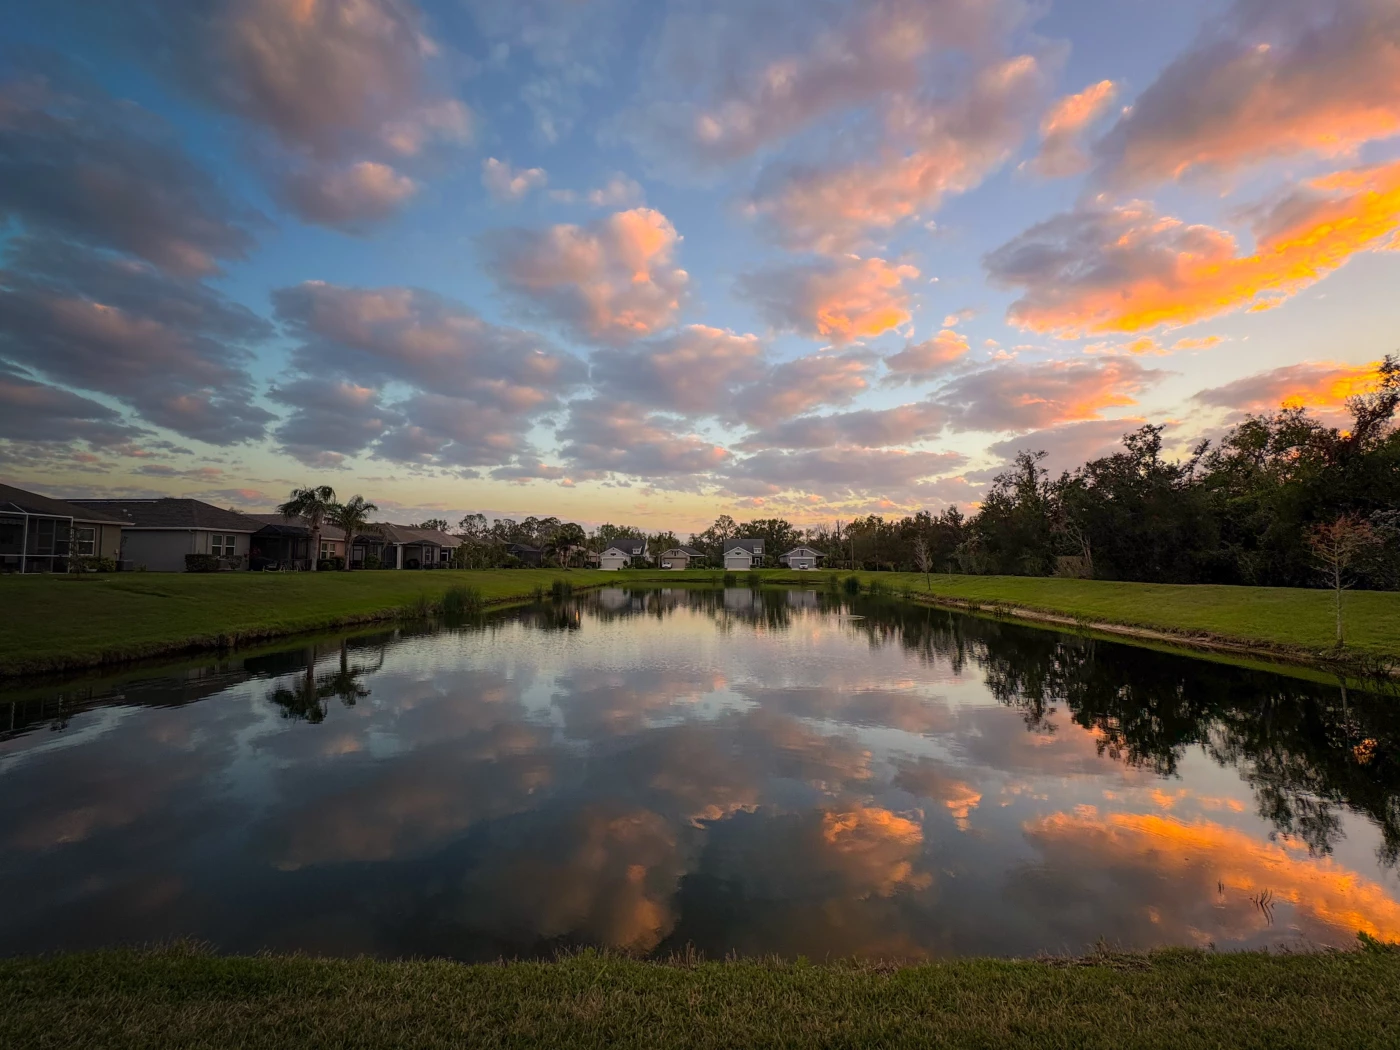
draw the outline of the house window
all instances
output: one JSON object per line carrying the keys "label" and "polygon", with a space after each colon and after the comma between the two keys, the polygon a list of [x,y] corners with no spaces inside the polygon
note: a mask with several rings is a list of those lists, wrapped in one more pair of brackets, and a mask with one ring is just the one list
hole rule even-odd
{"label": "house window", "polygon": [[95,552],[95,536],[96,530],[92,528],[75,528],[74,533],[74,553],[80,556],[92,556]]}
{"label": "house window", "polygon": [[320,559],[328,559],[333,556],[333,551],[331,543],[328,541],[322,540],[320,547]]}
{"label": "house window", "polygon": [[211,538],[211,552],[214,557],[232,557],[235,553],[235,536],[214,534]]}

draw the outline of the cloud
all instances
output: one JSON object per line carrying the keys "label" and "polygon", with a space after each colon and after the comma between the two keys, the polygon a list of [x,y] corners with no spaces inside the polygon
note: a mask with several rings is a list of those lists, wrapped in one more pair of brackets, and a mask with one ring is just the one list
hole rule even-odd
{"label": "cloud", "polygon": [[586,203],[597,208],[633,208],[643,203],[645,196],[643,188],[638,182],[620,173],[614,173],[603,185],[583,193],[570,190],[562,190],[550,191],[551,198],[562,203]]}
{"label": "cloud", "polygon": [[628,475],[643,478],[667,478],[708,473],[725,464],[731,457],[729,451],[696,435],[681,433],[673,422],[641,405],[595,398],[571,402],[568,419],[558,432],[566,459],[581,473]]}
{"label": "cloud", "polygon": [[979,184],[1007,158],[1024,135],[1026,118],[1043,89],[1043,74],[1035,57],[1025,55],[987,66],[976,75],[969,93],[953,100],[911,101],[887,120],[890,143],[880,149],[875,159],[835,165],[782,165],[766,170],[745,207],[748,214],[761,220],[763,230],[786,247],[827,253],[847,252],[867,246],[871,235],[887,233],[923,212],[937,209],[946,196],[966,192]]}
{"label": "cloud", "polygon": [[1305,0],[1236,0],[1224,17],[1209,26],[1189,49],[1165,68],[1096,148],[1104,179],[1118,187],[1146,184],[1198,173],[1227,172],[1274,158],[1306,153],[1332,157],[1350,155],[1362,144],[1400,134],[1400,22],[1389,0],[1334,0],[1324,5]]}
{"label": "cloud", "polygon": [[888,409],[862,409],[822,416],[801,416],[764,427],[740,443],[740,448],[751,451],[769,448],[821,449],[833,446],[851,446],[863,448],[885,448],[904,445],[932,437],[942,430],[946,419],[946,410],[929,402],[921,402]]}
{"label": "cloud", "polygon": [[955,471],[967,460],[960,453],[917,451],[893,449],[824,448],[799,451],[764,450],[736,463],[725,475],[734,491],[744,495],[778,495],[784,493],[814,493],[829,498],[848,498],[858,496],[906,497],[920,480]]}
{"label": "cloud", "polygon": [[246,309],[196,281],[164,273],[148,263],[85,248],[64,241],[25,235],[10,239],[0,274],[0,357],[61,384],[109,395],[131,407],[149,422],[189,437],[221,445],[259,438],[272,415],[252,402],[251,349],[271,334],[270,326]]}
{"label": "cloud", "polygon": [[0,365],[0,438],[19,441],[65,443],[79,441],[95,446],[130,440],[142,434],[142,430],[129,424],[114,409],[66,390],[31,380]]}
{"label": "cloud", "polygon": [[199,276],[217,272],[219,260],[243,259],[254,244],[251,229],[258,217],[233,200],[210,174],[193,162],[174,140],[171,131],[153,115],[130,103],[119,103],[89,85],[65,77],[21,75],[0,83],[0,220],[18,220],[26,230],[135,255],[174,275]]}
{"label": "cloud", "polygon": [[[531,453],[523,435],[542,413],[558,406],[558,397],[583,382],[587,372],[582,362],[531,332],[489,324],[460,303],[421,289],[394,287],[359,289],[312,281],[273,292],[275,312],[287,333],[300,341],[291,353],[292,376],[271,395],[295,411],[276,431],[285,448],[304,462],[326,462],[328,457],[353,455],[374,443],[375,455],[400,461],[456,467],[499,464],[513,455]],[[396,402],[383,402],[384,390],[405,384],[411,391]]]}
{"label": "cloud", "polygon": [[689,414],[717,414],[730,408],[735,389],[763,374],[765,346],[756,336],[694,324],[668,336],[624,349],[600,349],[592,355],[592,385],[608,397],[645,404],[654,408]]}
{"label": "cloud", "polygon": [[1135,332],[1188,324],[1244,308],[1256,311],[1270,308],[1343,266],[1354,253],[1391,248],[1400,218],[1400,161],[1384,165],[1346,170],[1312,180],[1254,217],[1255,251],[1244,255],[1229,232],[1158,215],[1148,203],[1110,204],[1098,199],[1033,227],[985,257],[986,268],[993,282],[1024,292],[1008,311],[1008,320],[1021,327],[1070,339],[1088,333]]}
{"label": "cloud", "polygon": [[774,365],[767,373],[738,394],[734,403],[733,414],[746,422],[756,425],[799,414],[824,404],[837,405],[847,404],[869,387],[867,376],[871,367],[870,355],[858,352],[841,354],[819,353]]}
{"label": "cloud", "polygon": [[418,184],[385,163],[360,161],[343,168],[319,166],[295,170],[286,174],[281,187],[284,199],[304,220],[349,232],[358,232],[390,215],[418,191]]}
{"label": "cloud", "polygon": [[692,168],[728,164],[789,137],[833,113],[872,106],[893,93],[913,92],[922,82],[928,62],[954,48],[982,43],[1005,18],[1012,5],[971,3],[966,0],[892,0],[869,4],[808,3],[796,0],[735,0],[673,5],[652,49],[651,69],[644,77],[639,99],[625,123],[637,146],[659,160]]}
{"label": "cloud", "polygon": [[1316,409],[1335,409],[1343,406],[1348,398],[1369,391],[1377,382],[1379,362],[1358,365],[1333,362],[1302,362],[1251,375],[1217,387],[1200,390],[1193,399],[1211,407],[1221,407],[1248,413],[1265,413],[1275,411],[1281,406],[1301,406]]}
{"label": "cloud", "polygon": [[533,190],[544,187],[548,181],[546,172],[543,168],[515,169],[508,163],[492,157],[483,161],[481,182],[494,200],[501,203],[508,203],[521,200]]}
{"label": "cloud", "polygon": [[116,12],[107,5],[95,5],[94,18],[104,18],[114,36],[126,40],[138,55],[204,102],[242,118],[269,138],[259,146],[285,201],[305,220],[341,227],[374,221],[408,198],[403,176],[390,166],[422,155],[431,142],[462,143],[471,136],[471,115],[466,106],[433,83],[432,69],[443,50],[427,31],[417,6],[409,0],[303,0],[294,4],[278,0],[196,3],[185,0],[155,0],[133,11]]}
{"label": "cloud", "polygon": [[1032,170],[1045,177],[1056,178],[1079,174],[1092,164],[1083,140],[1086,133],[1107,111],[1116,99],[1117,86],[1112,80],[1103,80],[1077,93],[1063,97],[1053,105],[1042,120],[1040,127],[1041,143],[1038,153],[1029,163]]}
{"label": "cloud", "polygon": [[890,264],[883,259],[844,256],[772,268],[740,277],[737,293],[755,303],[774,328],[794,330],[809,337],[829,339],[837,345],[875,336],[910,321],[910,299],[904,283],[919,277],[919,269],[909,264]]}
{"label": "cloud", "polygon": [[273,387],[269,393],[270,399],[294,409],[293,414],[273,431],[282,451],[309,465],[318,466],[336,465],[362,451],[381,436],[396,416],[382,408],[377,388],[319,376],[299,378]]}
{"label": "cloud", "polygon": [[1053,474],[1076,469],[1088,461],[1110,455],[1122,450],[1122,437],[1144,424],[1147,420],[1137,417],[1085,420],[1031,432],[989,444],[986,451],[1008,464],[1021,451],[1046,452],[1047,456],[1042,465]]}
{"label": "cloud", "polygon": [[491,272],[502,288],[519,298],[534,313],[557,322],[577,338],[608,345],[620,345],[669,327],[675,320],[686,293],[689,275],[673,265],[673,255],[680,238],[671,222],[657,210],[641,208],[616,213],[586,226],[563,224],[540,230],[515,228],[493,231],[483,241]]}
{"label": "cloud", "polygon": [[958,377],[938,390],[931,400],[948,411],[949,424],[954,430],[992,432],[1040,429],[1066,423],[1097,419],[1104,409],[1136,405],[1135,396],[1164,378],[1167,373],[1143,367],[1132,358],[1050,361],[1035,365],[997,365]]}
{"label": "cloud", "polygon": [[907,345],[905,349],[883,359],[889,373],[887,380],[892,383],[919,383],[939,377],[947,372],[949,367],[967,354],[969,347],[967,339],[958,332],[946,328],[933,337],[921,343]]}

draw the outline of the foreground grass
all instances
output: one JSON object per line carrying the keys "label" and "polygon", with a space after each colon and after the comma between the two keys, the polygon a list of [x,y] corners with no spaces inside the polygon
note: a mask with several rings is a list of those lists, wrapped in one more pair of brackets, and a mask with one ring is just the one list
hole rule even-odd
{"label": "foreground grass", "polygon": [[[149,573],[78,577],[0,577],[0,674],[68,670],[382,619],[423,603],[436,604],[451,587],[474,587],[489,604],[526,600],[537,587],[548,590],[556,579],[567,580],[574,588],[664,582],[719,583],[720,572],[542,570],[446,571],[423,572],[160,574]],[[1085,623],[1117,624],[1157,631],[1185,640],[1212,639],[1294,656],[1332,653],[1334,633],[1331,593],[1322,590],[1145,584],[1041,578],[859,573],[862,582],[931,599],[971,603],[991,608],[1037,610]],[[1357,592],[1346,594],[1347,649],[1354,655],[1400,660],[1400,592]],[[832,573],[763,571],[764,582],[828,587]]]}
{"label": "foreground grass", "polygon": [[187,954],[115,952],[0,960],[0,1046],[35,1048],[414,1047],[975,1047],[1008,1046],[1044,1048],[1389,1047],[1400,1045],[1400,953],[1380,951],[1297,955],[1223,954],[1175,951],[1138,956],[1104,956],[1078,963],[972,960],[899,968],[746,962],[664,965],[586,954],[557,962],[470,966],[445,962],[388,962],[275,957],[235,958]]}

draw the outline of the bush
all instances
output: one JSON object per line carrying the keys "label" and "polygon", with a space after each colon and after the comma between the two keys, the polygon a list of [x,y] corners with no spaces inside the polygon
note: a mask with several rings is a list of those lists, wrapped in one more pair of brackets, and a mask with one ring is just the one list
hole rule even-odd
{"label": "bush", "polygon": [[554,601],[561,601],[573,596],[573,587],[571,582],[563,580],[556,580],[552,582],[551,591],[551,596]]}
{"label": "bush", "polygon": [[442,612],[449,618],[461,618],[478,612],[482,609],[484,602],[480,591],[474,587],[454,586],[447,590],[442,599]]}
{"label": "bush", "polygon": [[381,562],[380,558],[375,555],[369,554],[364,557],[363,566],[366,569],[376,569],[380,568]]}
{"label": "bush", "polygon": [[91,572],[105,573],[118,571],[115,559],[96,556],[78,556],[70,559],[69,570],[76,573]]}
{"label": "bush", "polygon": [[209,554],[185,554],[185,568],[187,572],[198,573],[213,573],[219,571],[219,559]]}
{"label": "bush", "polygon": [[873,578],[868,585],[868,592],[872,595],[885,595],[891,593],[892,589],[888,583],[878,578]]}
{"label": "bush", "polygon": [[723,573],[722,581],[723,587],[736,587],[738,582],[737,576],[734,572],[727,571]]}
{"label": "bush", "polygon": [[859,593],[861,589],[860,578],[853,574],[846,577],[841,583],[846,594],[851,595],[855,595]]}
{"label": "bush", "polygon": [[747,586],[751,588],[756,588],[761,586],[762,582],[762,578],[759,572],[751,570],[745,574],[745,581]]}
{"label": "bush", "polygon": [[345,561],[344,557],[334,557],[328,558],[318,559],[317,566],[318,571],[339,571],[344,569]]}

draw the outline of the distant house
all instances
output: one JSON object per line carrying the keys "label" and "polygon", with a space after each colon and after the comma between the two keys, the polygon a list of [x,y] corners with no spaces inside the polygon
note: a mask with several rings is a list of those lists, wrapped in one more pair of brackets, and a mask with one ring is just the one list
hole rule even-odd
{"label": "distant house", "polygon": [[638,567],[646,564],[648,560],[646,540],[624,539],[617,542],[601,553],[598,567],[604,570],[618,570],[629,567]]}
{"label": "distant house", "polygon": [[117,516],[0,483],[0,572],[67,572],[72,557],[96,557],[119,560],[123,522]]}
{"label": "distant house", "polygon": [[[254,570],[269,569],[309,569],[312,554],[310,529],[303,519],[296,518],[288,520],[279,514],[251,514],[246,516],[265,524],[250,539],[249,568]],[[343,530],[330,524],[322,524],[320,535],[318,561],[342,557],[346,554]]]}
{"label": "distant house", "polygon": [[160,498],[156,499],[124,499],[72,500],[71,504],[122,521],[121,560],[152,571],[185,571],[187,554],[212,555],[224,568],[243,568],[247,567],[251,538],[265,523],[245,514],[222,509],[195,499]]}
{"label": "distant house", "polygon": [[351,542],[351,565],[362,568],[367,557],[375,557],[382,568],[407,569],[421,569],[444,568],[450,565],[453,553],[462,541],[457,536],[435,529],[422,529],[385,523],[376,523],[372,530],[356,535]]}
{"label": "distant house", "polygon": [[827,556],[823,553],[807,546],[799,546],[790,551],[779,556],[779,562],[791,569],[800,570],[807,570],[816,569],[820,561]]}
{"label": "distant house", "polygon": [[504,548],[506,554],[517,559],[523,565],[529,567],[538,567],[542,565],[544,553],[542,549],[527,544],[515,543],[507,543]]}
{"label": "distant house", "polygon": [[727,541],[724,545],[723,556],[725,570],[743,570],[761,567],[764,560],[764,539],[736,538]]}
{"label": "distant house", "polygon": [[659,557],[659,562],[662,569],[671,570],[683,570],[691,567],[692,562],[703,566],[707,556],[702,552],[692,547],[682,545],[663,552]]}

